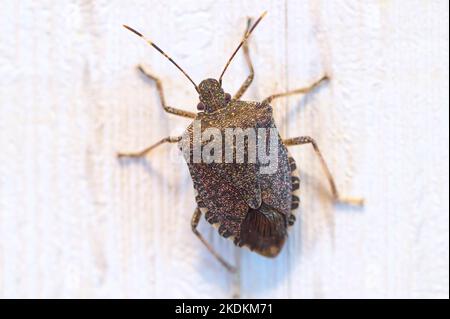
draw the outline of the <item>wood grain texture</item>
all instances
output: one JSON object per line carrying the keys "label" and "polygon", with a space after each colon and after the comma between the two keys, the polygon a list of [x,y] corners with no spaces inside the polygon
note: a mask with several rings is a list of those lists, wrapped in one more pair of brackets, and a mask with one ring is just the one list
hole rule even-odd
{"label": "wood grain texture", "polygon": [[[238,288],[242,297],[330,298],[363,297],[449,297],[449,92],[449,68],[448,1],[374,1],[208,1],[1,1],[0,5],[0,148],[0,297],[230,297]],[[270,260],[237,248],[222,238],[202,218],[200,230],[225,257],[240,266],[240,278],[234,278],[219,265],[191,232],[190,219],[196,205],[187,167],[173,144],[162,147],[145,160],[117,162],[115,152],[141,149],[165,136],[180,134],[189,121],[162,112],[155,87],[136,72],[135,65],[141,62],[162,79],[168,104],[194,112],[198,97],[189,82],[168,61],[120,26],[124,22],[143,32],[175,58],[197,82],[205,77],[217,77],[242,35],[247,15],[257,16],[266,9],[269,13],[250,39],[250,51],[256,70],[255,81],[243,99],[260,100],[271,94],[309,84],[327,71],[333,80],[310,95],[280,99],[273,103],[276,118],[282,137],[309,135],[317,140],[343,194],[365,196],[367,204],[363,210],[333,205],[320,165],[309,145],[291,149],[302,171],[302,212],[291,232],[287,246],[278,258]],[[224,88],[234,93],[248,73],[242,54],[238,54],[224,78]]]}

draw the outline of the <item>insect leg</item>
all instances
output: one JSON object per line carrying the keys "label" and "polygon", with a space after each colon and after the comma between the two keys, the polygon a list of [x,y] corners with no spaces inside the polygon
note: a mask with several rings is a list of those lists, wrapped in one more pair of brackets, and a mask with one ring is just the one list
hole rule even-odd
{"label": "insect leg", "polygon": [[361,206],[364,205],[364,199],[360,198],[345,198],[340,196],[337,189],[336,184],[332,175],[323,157],[315,140],[308,136],[302,136],[300,137],[290,138],[283,141],[286,146],[290,146],[307,144],[311,144],[321,163],[323,169],[325,173],[331,188],[332,194],[335,201],[348,204]]}
{"label": "insect leg", "polygon": [[138,68],[139,71],[148,78],[154,81],[155,81],[156,85],[159,95],[162,106],[165,111],[172,114],[188,118],[195,118],[196,114],[195,113],[171,107],[166,104],[162,85],[161,80],[155,76],[145,71],[142,66],[139,65]]}
{"label": "insect leg", "polygon": [[197,207],[195,210],[191,220],[191,224],[192,230],[194,233],[206,247],[223,266],[229,271],[234,273],[236,271],[235,267],[232,266],[221,257],[214,249],[204,238],[197,229],[198,224],[200,220],[201,214],[201,210]]}
{"label": "insect leg", "polygon": [[155,148],[165,143],[174,143],[179,142],[182,138],[182,136],[177,136],[175,137],[167,137],[162,139],[156,143],[148,147],[143,150],[138,152],[126,153],[119,152],[117,155],[119,158],[128,157],[143,157]]}
{"label": "insect leg", "polygon": [[[248,39],[243,45],[244,56],[247,64],[249,68],[250,73],[247,78],[242,84],[238,91],[237,91],[233,97],[233,99],[237,99],[236,100],[240,99],[243,94],[244,94],[251,84],[254,78],[254,68],[249,54],[248,41]],[[247,27],[243,37],[245,37],[251,26],[251,18],[247,18]]]}
{"label": "insect leg", "polygon": [[284,97],[296,94],[304,94],[309,92],[319,85],[322,82],[329,79],[326,75],[317,81],[306,87],[297,89],[282,93],[274,94],[270,96],[263,100],[263,103],[269,103],[275,99],[277,98]]}

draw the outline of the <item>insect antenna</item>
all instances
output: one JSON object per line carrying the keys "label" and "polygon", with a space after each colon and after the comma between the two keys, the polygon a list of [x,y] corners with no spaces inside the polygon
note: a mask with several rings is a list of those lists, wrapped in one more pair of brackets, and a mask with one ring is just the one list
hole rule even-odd
{"label": "insect antenna", "polygon": [[220,76],[219,81],[220,84],[222,84],[222,78],[224,74],[231,62],[234,57],[239,50],[242,46],[247,40],[250,35],[259,23],[264,17],[267,13],[267,11],[265,11],[257,20],[245,35],[243,39],[231,56],[228,61]]}
{"label": "insect antenna", "polygon": [[143,39],[150,45],[163,55],[165,57],[179,69],[189,80],[194,86],[197,92],[199,92],[199,90],[196,84],[186,72],[170,57],[159,47],[154,43],[139,32],[130,27],[126,25],[123,25],[123,27],[137,35]]}

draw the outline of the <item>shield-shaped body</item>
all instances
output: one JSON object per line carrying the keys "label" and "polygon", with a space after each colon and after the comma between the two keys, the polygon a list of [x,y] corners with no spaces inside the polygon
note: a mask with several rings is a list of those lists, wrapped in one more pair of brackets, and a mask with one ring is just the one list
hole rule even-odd
{"label": "shield-shaped body", "polygon": [[[197,204],[208,222],[217,227],[220,235],[230,239],[238,246],[245,246],[264,256],[275,257],[280,251],[286,239],[288,226],[293,224],[295,217],[292,212],[298,205],[299,198],[293,193],[299,189],[299,180],[294,159],[290,157],[277,131],[272,114],[272,107],[268,104],[232,100],[227,106],[210,113],[200,112],[187,129],[180,144],[186,158],[196,193]],[[238,152],[244,155],[238,160]]]}

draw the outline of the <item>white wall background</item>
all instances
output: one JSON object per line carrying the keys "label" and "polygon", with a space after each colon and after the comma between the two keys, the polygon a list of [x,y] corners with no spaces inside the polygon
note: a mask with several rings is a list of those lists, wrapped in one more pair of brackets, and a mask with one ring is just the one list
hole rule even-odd
{"label": "white wall background", "polygon": [[[0,297],[230,297],[239,290],[242,297],[344,298],[349,297],[449,297],[449,65],[448,2],[444,0],[302,1],[4,1],[0,2]],[[162,78],[169,104],[195,111],[197,95],[189,83],[171,64],[120,25],[126,23],[136,27],[169,52],[197,81],[207,77],[217,77],[244,31],[246,15],[256,16],[266,9],[269,13],[249,41],[256,72],[255,82],[244,98],[257,101],[273,93],[306,85],[326,71],[332,75],[332,81],[309,96],[278,100],[273,104],[282,136],[310,135],[316,138],[336,177],[341,193],[365,196],[367,204],[363,210],[331,205],[327,184],[312,150],[307,146],[291,149],[302,170],[302,212],[281,255],[273,261],[239,249],[220,237],[203,219],[200,229],[222,254],[240,267],[240,278],[231,276],[214,259],[191,232],[190,221],[195,205],[191,181],[185,163],[173,160],[178,154],[174,146],[162,146],[146,160],[120,163],[114,158],[117,150],[138,150],[170,134],[180,134],[189,121],[162,112],[154,86],[138,75],[133,66],[142,62]],[[225,89],[233,93],[248,74],[241,52],[224,77]]]}

